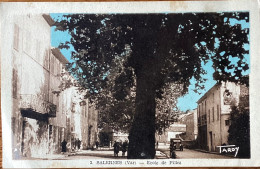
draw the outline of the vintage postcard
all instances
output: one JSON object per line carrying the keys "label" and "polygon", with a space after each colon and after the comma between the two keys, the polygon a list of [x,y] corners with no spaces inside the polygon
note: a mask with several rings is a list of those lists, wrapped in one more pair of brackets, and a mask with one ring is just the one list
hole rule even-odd
{"label": "vintage postcard", "polygon": [[139,167],[242,167],[246,166],[255,167],[260,166],[259,99],[259,33],[260,21],[259,4],[258,0],[240,1],[205,1],[121,2],[49,3],[26,3],[8,2],[0,4],[1,13],[1,102],[3,157],[3,168],[82,168]]}

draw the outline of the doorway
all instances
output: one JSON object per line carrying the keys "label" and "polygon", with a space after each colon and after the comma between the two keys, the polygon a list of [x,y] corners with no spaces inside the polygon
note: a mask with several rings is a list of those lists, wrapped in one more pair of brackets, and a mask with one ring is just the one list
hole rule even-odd
{"label": "doorway", "polygon": [[213,151],[213,141],[212,132],[209,132],[210,138],[210,151]]}

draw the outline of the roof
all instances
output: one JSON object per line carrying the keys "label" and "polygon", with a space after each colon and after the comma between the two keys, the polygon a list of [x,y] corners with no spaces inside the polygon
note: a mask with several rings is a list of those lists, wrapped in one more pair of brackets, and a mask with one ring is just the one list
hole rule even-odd
{"label": "roof", "polygon": [[50,26],[52,26],[55,22],[50,16],[49,14],[44,14],[42,15],[43,17]]}
{"label": "roof", "polygon": [[178,119],[180,119],[180,120],[188,116],[193,115],[196,110],[197,112],[197,108],[195,108],[191,110],[188,110],[188,112],[184,114],[181,114]]}
{"label": "roof", "polygon": [[221,85],[217,83],[218,84],[216,84],[203,95],[197,102],[198,103],[205,99],[208,95],[208,94],[214,90]]}
{"label": "roof", "polygon": [[186,130],[186,124],[174,124],[170,125],[170,127],[166,130],[169,132],[185,132]]}
{"label": "roof", "polygon": [[52,48],[51,50],[53,54],[60,62],[64,64],[69,63],[69,62],[65,57],[60,51],[58,48]]}
{"label": "roof", "polygon": [[170,140],[179,140],[183,141],[183,140],[179,135],[179,138],[170,138]]}

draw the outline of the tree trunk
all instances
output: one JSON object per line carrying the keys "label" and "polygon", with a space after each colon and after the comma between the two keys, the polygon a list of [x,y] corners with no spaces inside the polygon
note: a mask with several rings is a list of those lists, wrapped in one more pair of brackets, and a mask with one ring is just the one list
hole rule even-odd
{"label": "tree trunk", "polygon": [[154,83],[148,81],[152,78],[141,76],[141,77],[137,77],[136,98],[136,104],[133,124],[129,134],[128,160],[129,159],[153,159],[155,156],[155,109],[156,105],[155,100],[155,90],[152,84]]}

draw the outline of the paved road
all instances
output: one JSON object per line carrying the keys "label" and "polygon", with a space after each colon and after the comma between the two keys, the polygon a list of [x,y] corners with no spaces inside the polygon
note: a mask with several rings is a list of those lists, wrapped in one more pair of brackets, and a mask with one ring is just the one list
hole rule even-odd
{"label": "paved road", "polygon": [[[183,151],[175,151],[177,156],[177,159],[230,159],[234,157],[232,157],[226,156],[218,154],[214,154],[202,152],[188,149],[184,149]],[[163,149],[165,150],[161,150],[169,157],[169,155],[170,153],[168,149]]]}
{"label": "paved road", "polygon": [[[78,159],[76,160],[87,159],[105,159],[103,160],[115,159],[119,160],[122,159],[126,159],[127,154],[123,158],[122,153],[120,150],[118,157],[115,157],[114,154],[113,150],[93,150],[95,151],[87,150],[83,150],[79,152],[77,152],[74,154],[67,155],[61,156],[57,156],[57,158],[55,158],[55,156],[50,159],[55,160],[73,160]],[[156,159],[165,159],[168,157],[165,154],[159,151],[156,151]]]}
{"label": "paved road", "polygon": [[59,160],[73,160],[78,159],[76,160],[80,159],[78,160],[85,159],[102,159],[106,160],[113,159],[126,159],[126,157],[122,157],[122,152],[119,153],[118,157],[114,157],[114,152],[111,150],[93,150],[95,151],[87,150],[83,150],[79,152],[76,152],[76,154],[69,154],[71,155],[64,157],[56,159]]}
{"label": "paved road", "polygon": [[[70,156],[63,158],[64,160],[81,159],[126,159],[126,157],[122,157],[122,152],[119,153],[119,157],[114,157],[113,152],[114,151],[92,151],[86,150],[78,153],[74,156]],[[197,151],[188,149],[184,149],[184,151],[176,151],[177,159],[232,159],[233,157],[226,156],[217,154],[214,154]],[[168,149],[166,149],[162,150],[163,154],[159,151],[156,152],[156,159],[166,159],[168,155],[169,158],[170,157]],[[166,154],[167,156],[164,155]]]}
{"label": "paved road", "polygon": [[[97,159],[105,159],[103,160],[115,159],[119,160],[122,159],[126,159],[126,156],[122,158],[122,154],[121,150],[118,157],[114,157],[114,153],[111,149],[109,150],[93,150],[95,151],[87,150],[82,150],[78,152],[75,153],[77,154],[63,155],[55,155],[51,157],[46,158],[48,159],[55,160],[72,160]],[[209,153],[192,150],[188,149],[184,149],[184,151],[176,151],[177,159],[230,159],[234,157],[232,157],[216,154]],[[158,147],[160,151],[156,151],[156,159],[165,159],[171,156],[169,151],[168,145],[163,145],[165,146],[160,146]]]}
{"label": "paved road", "polygon": [[[100,150],[96,150],[92,151],[88,150],[82,150],[81,152],[77,152],[75,155],[71,155],[67,157],[63,158],[64,160],[81,159],[126,159],[127,153],[126,154],[123,158],[122,153],[120,150],[118,157],[115,157],[114,154],[113,150],[108,150],[104,151]],[[164,159],[168,157],[163,153],[159,151],[156,151],[156,159]]]}

